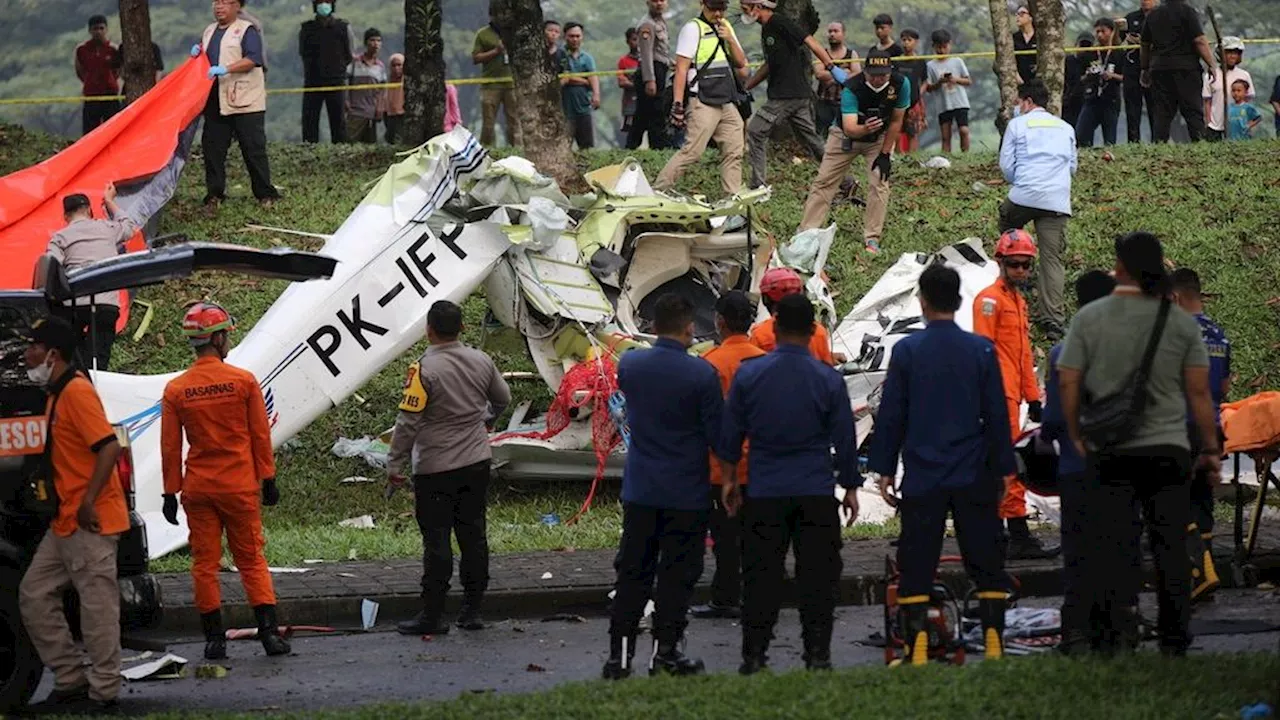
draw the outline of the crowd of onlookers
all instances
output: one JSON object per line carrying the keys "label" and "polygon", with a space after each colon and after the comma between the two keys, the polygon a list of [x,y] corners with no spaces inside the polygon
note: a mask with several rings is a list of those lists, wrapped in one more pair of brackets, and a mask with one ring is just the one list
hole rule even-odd
{"label": "crowd of onlookers", "polygon": [[[1183,0],[1140,0],[1140,8],[1122,18],[1100,17],[1074,44],[1093,49],[1066,56],[1062,117],[1075,127],[1079,146],[1093,146],[1099,131],[1104,144],[1117,143],[1122,108],[1128,143],[1140,142],[1144,107],[1151,139],[1242,139],[1255,136],[1263,116],[1256,106],[1257,85],[1243,65],[1245,45],[1241,37],[1225,36],[1220,49],[1226,76],[1204,35],[1196,12]],[[647,135],[650,148],[679,148],[686,132],[669,122],[677,57],[667,36],[667,0],[645,0],[649,11],[624,34],[626,53],[602,67],[584,47],[585,27],[578,22],[545,21],[544,31],[551,64],[562,72],[562,104],[570,135],[579,149],[596,147],[595,113],[601,108],[601,84],[607,81],[621,89],[621,119],[613,140],[621,147],[639,148]],[[397,143],[405,111],[403,87],[405,57],[397,52],[383,61],[382,34],[372,26],[363,31],[361,43],[352,24],[336,15],[334,1],[313,0],[313,15],[298,31],[304,81],[302,135],[305,142],[318,142],[322,115],[327,116],[332,141],[377,142],[380,133],[388,143]],[[873,18],[875,42],[867,50],[888,53],[893,69],[909,80],[910,103],[897,145],[898,152],[916,151],[933,115],[944,152],[951,152],[956,136],[961,152],[970,148],[970,87],[974,81],[948,30],[895,29],[893,18],[885,13]],[[792,100],[803,100],[814,134],[800,133],[820,158],[821,134],[839,118],[841,84],[815,59],[811,80],[806,61],[753,80],[751,68],[738,69],[741,88],[749,94],[759,83],[769,83],[771,99],[778,95],[773,86],[785,82]],[[488,83],[481,86],[481,140],[494,144],[499,108],[505,111],[507,144],[520,145],[507,53],[494,22],[477,31],[470,57]],[[75,49],[75,66],[85,97],[120,94],[123,48],[110,42],[106,16],[94,15],[88,22],[90,38]],[[1023,4],[1015,13],[1014,43],[1016,62],[1019,85],[1036,79],[1038,36],[1030,9]],[[850,46],[842,20],[824,25],[825,43],[816,43],[850,78],[860,73],[864,56]],[[97,100],[83,104],[83,131],[87,133],[120,110],[119,100]],[[447,86],[445,131],[462,122],[456,87]],[[1280,80],[1277,76],[1270,95],[1280,135]],[[239,13],[256,27],[266,51],[261,22],[241,6]],[[157,80],[164,69],[160,48],[152,43]],[[616,76],[572,76],[616,69]],[[921,60],[926,40],[935,59]],[[1136,46],[1148,46],[1148,60]],[[789,58],[773,58],[775,66]]]}
{"label": "crowd of onlookers", "polygon": [[[303,95],[302,132],[304,142],[319,142],[321,113],[326,114],[332,142],[377,142],[381,125],[383,140],[397,144],[405,112],[404,88],[393,86],[404,79],[405,56],[394,52],[383,62],[382,33],[375,27],[365,29],[360,43],[350,23],[334,14],[334,2],[313,0],[313,17],[301,24],[298,39],[305,87],[311,89]],[[96,14],[88,20],[90,38],[75,49],[75,68],[85,97],[119,95],[122,91],[123,46],[111,43],[106,16]],[[123,104],[117,100],[96,100],[83,103],[82,132],[86,134],[118,112]],[[266,63],[266,42],[261,21],[245,9],[239,0],[230,0],[238,6],[238,16],[248,21],[257,31],[264,73],[269,69]],[[461,123],[456,88],[446,85],[445,131]],[[151,44],[158,81],[164,70],[161,49],[155,43]],[[390,87],[364,87],[385,84]]]}

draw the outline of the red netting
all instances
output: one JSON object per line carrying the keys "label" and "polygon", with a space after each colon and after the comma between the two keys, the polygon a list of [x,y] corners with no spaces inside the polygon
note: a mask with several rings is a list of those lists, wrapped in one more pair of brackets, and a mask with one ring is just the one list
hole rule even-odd
{"label": "red netting", "polygon": [[505,433],[493,439],[497,440],[514,437],[523,437],[546,440],[557,435],[570,425],[572,418],[571,411],[589,406],[592,410],[592,440],[597,462],[596,472],[589,493],[579,510],[566,524],[574,524],[590,507],[599,484],[602,479],[608,457],[621,441],[621,436],[610,414],[608,405],[609,399],[617,390],[616,365],[609,357],[600,357],[576,365],[567,372],[546,415],[546,428],[542,431],[519,433]]}

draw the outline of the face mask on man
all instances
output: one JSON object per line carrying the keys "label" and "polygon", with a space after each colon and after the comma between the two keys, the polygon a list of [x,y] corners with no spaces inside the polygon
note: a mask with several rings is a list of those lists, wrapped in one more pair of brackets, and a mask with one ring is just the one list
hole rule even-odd
{"label": "face mask on man", "polygon": [[333,7],[331,3],[318,3],[315,8],[316,14],[322,17],[327,17],[331,15],[333,10]]}
{"label": "face mask on man", "polygon": [[878,85],[873,84],[872,80],[868,79],[867,84],[868,88],[877,93],[882,91],[889,86],[889,80],[888,76],[884,76],[884,79],[882,83]]}
{"label": "face mask on man", "polygon": [[744,11],[741,15],[741,23],[744,25],[748,25],[756,23],[758,20],[757,16],[756,16],[750,12]]}
{"label": "face mask on man", "polygon": [[48,361],[33,368],[27,368],[27,374],[28,378],[32,383],[42,387],[48,386],[52,375],[52,362]]}

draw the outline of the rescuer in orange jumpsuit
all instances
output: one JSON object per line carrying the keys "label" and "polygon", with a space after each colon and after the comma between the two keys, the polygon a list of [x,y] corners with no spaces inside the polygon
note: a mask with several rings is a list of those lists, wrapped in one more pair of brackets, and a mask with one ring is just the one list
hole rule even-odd
{"label": "rescuer in orange jumpsuit", "polygon": [[[709,523],[714,546],[716,569],[712,580],[710,603],[691,608],[690,613],[695,618],[740,618],[742,590],[742,516],[729,517],[722,502],[720,461],[712,457],[710,474],[712,509]],[[718,298],[716,305],[716,321],[720,344],[703,355],[703,359],[716,368],[722,387],[722,393],[726,396],[740,365],[745,361],[765,355],[765,351],[753,344],[747,335],[756,307],[742,291],[732,291]],[[738,485],[745,487],[747,482],[746,453],[737,468]]]}
{"label": "rescuer in orange jumpsuit", "polygon": [[[772,352],[777,346],[773,316],[775,304],[786,296],[804,292],[804,286],[799,274],[789,268],[772,268],[764,273],[760,285],[760,292],[766,308],[770,313],[771,317],[752,328],[749,336],[750,342],[766,352]],[[815,322],[813,334],[810,341],[809,348],[812,355],[825,364],[834,366],[836,362],[831,350],[831,344],[828,332],[821,323]]]}
{"label": "rescuer in orange jumpsuit", "polygon": [[[195,598],[206,640],[204,658],[212,660],[226,658],[226,642],[221,619],[219,574],[223,530],[257,621],[259,637],[268,656],[289,654],[291,647],[279,634],[274,589],[263,550],[261,505],[274,505],[279,501],[268,417],[260,385],[252,373],[224,363],[230,348],[229,332],[234,330],[234,320],[222,307],[208,303],[196,303],[187,310],[182,329],[198,356],[193,366],[166,386],[162,400],[161,445],[164,486],[164,517],[177,526],[178,492],[187,515]],[[182,456],[184,431],[188,448],[185,469]]]}
{"label": "rescuer in orange jumpsuit", "polygon": [[[1029,405],[1029,420],[1040,422],[1042,406],[1032,353],[1028,309],[1019,289],[1029,281],[1037,250],[1034,240],[1024,229],[1013,229],[1002,234],[997,242],[995,257],[1000,267],[1000,278],[976,296],[973,305],[973,332],[992,340],[996,349],[1010,421],[1011,436],[1015,441],[1021,433],[1020,408],[1024,399]],[[999,508],[1000,517],[1006,522],[1009,539],[1007,557],[1011,559],[1030,559],[1055,557],[1060,548],[1046,548],[1030,532],[1027,520],[1026,489],[1014,474],[1005,478],[1005,493]]]}

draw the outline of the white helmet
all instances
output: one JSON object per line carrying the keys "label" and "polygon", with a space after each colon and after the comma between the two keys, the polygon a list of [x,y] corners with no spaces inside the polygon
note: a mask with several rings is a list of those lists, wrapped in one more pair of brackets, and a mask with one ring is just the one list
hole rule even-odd
{"label": "white helmet", "polygon": [[1240,37],[1234,36],[1227,36],[1222,39],[1221,49],[1224,51],[1238,51],[1243,52],[1245,49],[1244,41]]}

